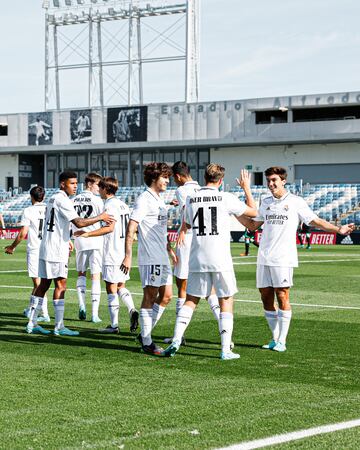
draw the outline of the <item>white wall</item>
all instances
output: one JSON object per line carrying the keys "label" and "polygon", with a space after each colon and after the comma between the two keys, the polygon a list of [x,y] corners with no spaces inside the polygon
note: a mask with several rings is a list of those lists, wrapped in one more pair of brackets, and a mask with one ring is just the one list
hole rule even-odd
{"label": "white wall", "polygon": [[6,177],[14,177],[14,186],[17,187],[18,185],[18,155],[0,155],[0,189],[6,189]]}
{"label": "white wall", "polygon": [[343,143],[341,144],[293,145],[238,147],[211,149],[210,156],[211,162],[222,164],[226,168],[225,183],[232,187],[236,185],[235,178],[239,176],[240,169],[248,165],[252,165],[252,172],[264,172],[268,167],[279,165],[287,169],[289,183],[294,182],[294,165],[299,164],[329,164],[360,163],[360,144],[354,143]]}

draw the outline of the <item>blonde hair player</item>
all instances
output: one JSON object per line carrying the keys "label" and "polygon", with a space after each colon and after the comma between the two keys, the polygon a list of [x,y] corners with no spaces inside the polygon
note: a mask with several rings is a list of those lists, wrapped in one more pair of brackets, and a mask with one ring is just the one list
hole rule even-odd
{"label": "blonde hair player", "polygon": [[187,198],[185,210],[185,222],[187,227],[192,229],[192,238],[189,262],[189,273],[186,291],[186,301],[177,316],[172,344],[163,352],[163,356],[174,356],[180,346],[185,331],[191,320],[194,310],[202,297],[208,297],[214,287],[220,306],[220,322],[219,329],[221,340],[221,350],[220,359],[225,360],[239,359],[240,355],[232,352],[231,347],[233,327],[233,296],[237,291],[236,280],[232,261],[230,243],[230,215],[237,217],[244,214],[250,217],[255,217],[257,213],[251,193],[249,175],[247,171],[241,170],[240,184],[244,190],[247,204],[240,201],[234,194],[218,191],[223,182],[225,169],[217,164],[208,164],[205,173],[206,186]]}

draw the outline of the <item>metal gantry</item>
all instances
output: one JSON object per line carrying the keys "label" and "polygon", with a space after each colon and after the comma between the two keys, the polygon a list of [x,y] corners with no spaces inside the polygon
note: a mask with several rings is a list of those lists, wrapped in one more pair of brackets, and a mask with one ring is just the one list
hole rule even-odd
{"label": "metal gantry", "polygon": [[[143,68],[144,64],[160,64],[183,61],[185,85],[184,100],[188,102],[197,102],[199,95],[199,0],[187,0],[176,2],[172,0],[43,0],[45,12],[45,110],[55,108],[60,110],[62,93],[66,87],[60,76],[67,71],[71,71],[72,76],[71,80],[84,86],[84,69],[88,74],[86,78],[88,107],[128,104],[144,104],[144,81]],[[165,29],[160,27],[160,21],[166,25]],[[166,77],[167,72],[162,70],[162,76]],[[148,31],[145,40],[143,30]],[[156,78],[161,84],[161,76]]]}

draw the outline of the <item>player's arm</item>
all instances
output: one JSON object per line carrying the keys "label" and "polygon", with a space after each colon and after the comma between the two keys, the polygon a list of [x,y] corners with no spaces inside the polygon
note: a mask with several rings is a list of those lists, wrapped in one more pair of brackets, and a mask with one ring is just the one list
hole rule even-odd
{"label": "player's arm", "polygon": [[[244,191],[246,200],[245,201],[248,206],[256,210],[256,204],[251,192],[250,183],[250,175],[247,169],[241,169],[240,178],[241,179],[236,179],[236,180],[238,184]],[[256,216],[252,216],[250,217],[254,217]]]}
{"label": "player's arm", "polygon": [[355,227],[355,224],[353,223],[340,226],[336,226],[325,220],[318,217],[310,221],[310,225],[318,228],[324,231],[329,232],[334,232],[343,235],[347,235],[354,231]]}
{"label": "player's arm", "polygon": [[120,268],[126,275],[130,272],[132,260],[132,249],[134,238],[138,228],[139,223],[132,219],[131,218],[127,226],[125,240],[125,256]]}
{"label": "player's arm", "polygon": [[20,242],[25,239],[28,232],[28,226],[23,226],[15,239],[11,245],[5,247],[5,253],[9,254],[13,254],[13,253]]}
{"label": "player's arm", "polygon": [[167,250],[169,255],[172,260],[173,264],[176,265],[178,261],[177,262],[177,257],[175,252],[171,245],[171,243],[169,239],[169,236],[167,236]]}
{"label": "player's arm", "polygon": [[87,232],[80,230],[75,232],[74,235],[76,237],[82,237],[86,238],[102,236],[110,233],[114,231],[115,226],[115,222],[113,222],[109,225],[107,225],[96,230],[90,231],[91,232]]}
{"label": "player's arm", "polygon": [[70,221],[78,228],[83,228],[94,224],[100,221],[102,221],[109,225],[115,221],[114,217],[110,215],[105,212],[104,212],[99,215],[92,218],[86,218],[88,219],[78,217]]}
{"label": "player's arm", "polygon": [[249,217],[248,218],[245,211],[244,215],[238,216],[236,216],[236,219],[243,225],[251,231],[254,231],[261,227],[263,223],[263,221],[256,221]]}

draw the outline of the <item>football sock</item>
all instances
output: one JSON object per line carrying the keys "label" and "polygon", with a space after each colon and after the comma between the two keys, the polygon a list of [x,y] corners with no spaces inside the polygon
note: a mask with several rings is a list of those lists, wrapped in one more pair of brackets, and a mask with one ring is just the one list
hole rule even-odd
{"label": "football sock", "polygon": [[183,305],[184,305],[186,298],[182,298],[178,297],[176,301],[176,314],[177,316],[179,312]]}
{"label": "football sock", "polygon": [[48,299],[46,295],[46,293],[43,298],[42,307],[42,315],[45,317],[49,316],[48,307]]}
{"label": "football sock", "polygon": [[279,337],[279,328],[278,311],[270,311],[264,310],[265,317],[268,323],[268,325],[272,333],[272,340],[277,341]]}
{"label": "football sock", "polygon": [[193,314],[193,310],[191,307],[184,305],[180,310],[178,313],[176,320],[174,333],[173,342],[180,344],[182,340],[184,334],[191,320]]}
{"label": "football sock", "polygon": [[216,320],[219,322],[220,314],[220,308],[218,298],[215,294],[213,294],[209,296],[207,300],[213,314]]}
{"label": "football sock", "polygon": [[40,297],[34,296],[33,295],[31,296],[30,305],[29,320],[28,324],[33,327],[37,326],[37,322],[38,308]]}
{"label": "football sock", "polygon": [[86,308],[85,302],[86,288],[86,277],[84,276],[79,276],[77,280],[76,287],[77,292],[78,296],[79,308],[85,310]]}
{"label": "football sock", "polygon": [[118,327],[119,304],[118,294],[108,294],[108,307],[110,316],[111,324],[112,328]]}
{"label": "football sock", "polygon": [[154,310],[150,309],[141,308],[140,311],[140,318],[139,318],[141,329],[141,333],[142,341],[143,345],[150,345],[152,342],[151,332],[152,328],[152,317],[153,311]]}
{"label": "football sock", "polygon": [[162,315],[166,308],[156,303],[154,303],[152,310],[152,328],[154,328],[160,319]]}
{"label": "football sock", "polygon": [[53,299],[53,302],[55,314],[55,330],[63,329],[64,325],[64,321],[63,323],[64,315],[64,299]]}
{"label": "football sock", "polygon": [[221,348],[223,353],[229,353],[231,350],[230,346],[231,346],[232,339],[233,325],[233,314],[228,312],[220,312],[220,319],[219,324],[221,340]]}
{"label": "football sock", "polygon": [[92,317],[98,317],[99,313],[99,309],[101,293],[101,284],[100,280],[92,280],[91,285],[91,291],[92,311]]}
{"label": "football sock", "polygon": [[292,315],[292,311],[290,310],[280,310],[279,308],[278,312],[279,324],[279,336],[278,341],[283,344],[285,345],[286,344],[286,340],[290,325],[290,323]]}
{"label": "football sock", "polygon": [[129,315],[132,310],[135,310],[135,307],[132,296],[129,290],[125,288],[122,288],[118,290],[118,294],[122,301],[125,305],[127,307]]}

